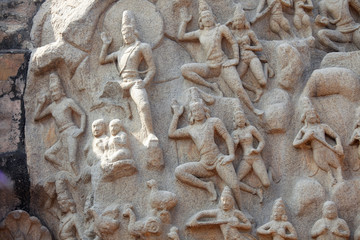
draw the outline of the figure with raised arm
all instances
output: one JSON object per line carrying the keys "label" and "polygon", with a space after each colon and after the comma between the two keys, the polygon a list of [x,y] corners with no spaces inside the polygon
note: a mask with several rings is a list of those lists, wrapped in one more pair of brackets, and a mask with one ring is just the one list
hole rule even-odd
{"label": "figure with raised arm", "polygon": [[319,240],[344,240],[349,239],[350,235],[350,231],[348,226],[346,222],[342,219],[338,217],[337,208],[335,203],[331,201],[326,201],[323,206],[323,217],[317,221],[315,223],[311,230],[311,238]]}
{"label": "figure with raised arm", "polygon": [[[121,31],[122,31],[124,45],[117,51],[107,55],[107,51],[112,41],[104,31],[101,35],[101,38],[103,42],[99,60],[100,64],[105,64],[113,62],[117,62],[117,65],[120,77],[119,84],[124,91],[128,91],[132,99],[136,104],[140,119],[142,128],[145,130],[147,137],[144,139],[143,144],[148,147],[153,144],[158,145],[158,139],[155,135],[153,128],[150,106],[146,89],[146,87],[154,77],[156,70],[152,55],[152,51],[149,44],[140,42],[138,38],[135,26],[135,19],[131,11],[125,10],[123,14]],[[140,78],[139,64],[144,60],[147,66],[146,73],[144,79]]]}
{"label": "figure with raised arm", "polygon": [[[329,48],[335,51],[346,51],[343,47],[338,46],[336,43],[346,43],[353,42],[359,50],[360,48],[360,24],[356,23],[350,12],[350,6],[360,14],[360,4],[358,0],[322,0],[319,2],[320,14],[316,17],[315,21],[317,24],[322,25],[325,29],[320,30],[318,33],[320,43]],[[334,24],[335,29],[331,28]]]}
{"label": "figure with raised arm", "polygon": [[[287,39],[293,37],[293,32],[292,34],[290,24],[289,22],[285,17],[283,13],[283,6],[290,7],[291,7],[291,3],[290,0],[260,0],[259,4],[256,11],[256,15],[255,18],[251,21],[252,25],[254,23],[265,15],[270,12],[270,20],[269,22],[271,31],[278,35],[282,40]],[[265,4],[267,4],[267,6],[264,10]]]}
{"label": "figure with raised arm", "polygon": [[[238,110],[234,114],[234,125],[235,129],[232,133],[232,137],[235,144],[235,149],[239,144],[242,148],[243,152],[243,157],[238,168],[237,173],[239,181],[242,181],[249,173],[253,170],[255,174],[259,179],[262,185],[266,188],[270,186],[270,182],[266,168],[263,160],[261,156],[261,151],[263,150],[265,143],[264,139],[256,128],[250,124],[246,118],[245,114],[242,111]],[[240,189],[259,196],[261,203],[263,199],[262,193],[262,189],[256,189],[242,182],[240,182]],[[258,140],[258,146],[254,149],[254,139]]]}
{"label": "figure with raised arm", "polygon": [[251,231],[251,225],[250,221],[246,218],[245,214],[239,210],[235,208],[235,202],[233,196],[229,187],[225,186],[220,199],[219,204],[219,208],[215,209],[207,210],[202,211],[197,213],[189,219],[186,225],[188,227],[211,226],[219,226],[223,235],[224,240],[234,240],[241,239],[245,240],[256,239],[249,234],[241,232],[240,231]]}
{"label": "figure with raised arm", "polygon": [[[58,141],[45,152],[44,156],[47,161],[60,166],[63,164],[57,161],[56,154],[65,147],[68,149],[68,160],[75,174],[78,172],[77,168],[76,159],[78,140],[78,138],[84,131],[86,123],[86,116],[82,109],[77,105],[73,99],[65,97],[66,96],[59,77],[56,73],[51,73],[50,76],[49,87],[52,101],[50,104],[47,95],[45,95],[38,99],[37,106],[35,110],[35,115],[34,119],[37,121],[42,119],[49,115],[51,115],[54,119],[59,132],[59,136]],[[72,115],[74,113],[80,116],[81,122],[80,129],[74,122]]]}
{"label": "figure with raised arm", "polygon": [[[232,190],[240,210],[240,194],[239,183],[232,162],[234,159],[234,145],[231,137],[222,121],[218,118],[210,117],[209,110],[205,105],[202,99],[198,98],[193,98],[189,104],[189,117],[190,125],[177,130],[177,125],[180,118],[184,111],[184,107],[179,105],[175,100],[172,105],[173,113],[173,118],[169,130],[169,138],[176,139],[192,139],[194,142],[200,154],[200,158],[199,162],[191,162],[182,164],[175,169],[175,175],[178,180],[189,185],[207,190],[211,195],[211,199],[215,201],[217,196],[214,184],[212,181],[206,182],[200,179],[213,176],[217,174]],[[221,153],[215,141],[215,132],[225,140],[229,155],[225,155]]]}
{"label": "figure with raised arm", "polygon": [[241,4],[237,4],[236,9],[234,13],[233,19],[226,24],[229,25],[232,33],[236,41],[240,48],[240,62],[239,67],[240,77],[242,80],[249,69],[249,67],[259,86],[254,88],[248,86],[244,82],[244,87],[250,90],[255,92],[255,97],[254,102],[258,102],[263,93],[263,90],[266,86],[267,80],[261,62],[255,53],[257,51],[262,51],[263,48],[256,35],[250,28],[250,25],[246,18],[245,12],[242,8]]}
{"label": "figure with raised arm", "polygon": [[[205,80],[205,78],[219,77],[223,79],[240,100],[252,111],[257,115],[262,115],[263,111],[255,108],[244,88],[235,67],[239,62],[239,51],[238,46],[232,35],[230,30],[224,25],[216,25],[215,18],[208,4],[203,0],[199,0],[199,25],[200,29],[192,32],[185,33],[188,22],[190,22],[191,17],[182,15],[180,16],[182,17],[178,34],[178,39],[181,41],[199,41],[206,55],[206,59],[205,63],[189,63],[185,64],[181,67],[181,71],[184,78],[197,84],[211,88],[216,92],[221,93],[221,91],[218,87],[217,83],[211,83]],[[223,50],[221,44],[223,39],[226,39],[231,45],[234,58],[228,59]]]}
{"label": "figure with raised arm", "polygon": [[283,200],[280,198],[275,201],[272,211],[271,220],[271,221],[263,225],[257,229],[257,234],[261,236],[268,236],[271,238],[269,239],[278,240],[296,240],[297,238],[296,230],[293,226],[287,219],[286,211],[285,206]]}
{"label": "figure with raised arm", "polygon": [[[343,180],[341,166],[340,162],[344,156],[343,148],[341,142],[339,135],[326,124],[322,124],[316,111],[311,104],[308,98],[303,99],[305,105],[304,107],[305,111],[302,117],[302,121],[306,125],[300,129],[293,142],[293,146],[297,148],[311,148],[313,152],[313,161],[308,161],[311,172],[312,170],[311,176],[313,176],[317,173],[319,168],[328,173],[331,180],[332,185],[334,185],[338,182],[342,182]],[[330,145],[326,140],[326,136],[330,137],[334,139],[336,144],[335,146]],[[335,168],[336,172],[335,178],[331,168]],[[315,164],[311,163],[314,162]]]}

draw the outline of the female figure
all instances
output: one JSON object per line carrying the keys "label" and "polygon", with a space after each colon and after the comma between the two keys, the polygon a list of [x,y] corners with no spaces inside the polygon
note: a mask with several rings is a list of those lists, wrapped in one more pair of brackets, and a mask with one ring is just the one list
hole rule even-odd
{"label": "female figure", "polygon": [[249,68],[256,79],[259,86],[258,88],[254,88],[244,83],[244,87],[250,90],[255,92],[256,96],[254,101],[257,102],[260,98],[263,93],[263,88],[265,88],[267,82],[262,65],[258,57],[254,52],[263,50],[262,46],[255,34],[250,28],[250,24],[246,19],[245,13],[242,8],[240,4],[237,4],[233,19],[229,23],[231,31],[236,41],[240,48],[241,61],[239,65],[240,78],[243,79]]}
{"label": "female figure", "polygon": [[[340,162],[344,155],[343,149],[339,135],[326,124],[321,124],[319,117],[315,109],[311,107],[310,109],[307,109],[302,117],[302,121],[305,125],[298,133],[293,142],[293,146],[297,148],[303,148],[310,147],[313,151],[313,159],[316,164],[310,164],[310,167],[313,172],[312,176],[317,173],[319,168],[327,172],[332,181],[332,185],[337,183],[343,181]],[[326,135],[327,135],[335,140],[336,144],[335,146],[330,145],[325,139]],[[331,166],[336,169],[336,176],[334,177]]]}
{"label": "female figure", "polygon": [[[245,114],[241,111],[236,111],[234,115],[234,121],[235,129],[232,134],[232,137],[235,144],[235,148],[240,144],[242,148],[243,152],[243,158],[238,168],[237,174],[240,181],[252,170],[259,179],[264,187],[270,187],[270,182],[264,162],[261,156],[261,152],[264,147],[264,140],[258,130],[247,121]],[[262,190],[257,190],[246,184],[242,182],[240,184],[240,189],[248,192],[253,194],[257,194],[260,198],[260,202],[262,202]],[[254,137],[258,142],[257,148],[254,148]]]}
{"label": "female figure", "polygon": [[[206,63],[190,63],[186,64],[181,67],[182,74],[186,79],[198,84],[208,87],[221,94],[222,94],[216,83],[209,83],[203,78],[221,77],[244,104],[257,115],[262,115],[263,111],[257,109],[253,106],[249,97],[243,87],[240,79],[235,67],[239,62],[239,51],[238,46],[229,29],[223,25],[220,26],[216,25],[215,18],[210,8],[204,0],[199,0],[199,21],[200,29],[196,31],[185,33],[187,23],[191,21],[191,16],[182,16],[182,22],[181,22],[178,34],[178,39],[182,41],[191,41],[198,40],[206,54]],[[232,47],[232,51],[234,55],[234,59],[228,59],[223,50],[221,44],[223,39],[226,39]]]}
{"label": "female figure", "polygon": [[[219,226],[223,235],[225,240],[251,239],[255,239],[249,234],[239,232],[239,230],[245,231],[249,231],[251,228],[251,223],[241,211],[234,208],[234,199],[231,193],[230,188],[226,186],[223,191],[221,197],[219,204],[219,208],[216,209],[206,210],[200,212],[191,217],[189,221],[186,225],[188,227],[207,226],[212,225]],[[200,219],[207,218],[207,221]]]}
{"label": "female figure", "polygon": [[301,37],[305,38],[306,37],[311,37],[312,35],[311,22],[309,15],[305,12],[307,11],[311,11],[313,9],[313,5],[312,0],[295,0],[294,3],[295,12],[293,21],[295,26],[299,32]]}
{"label": "female figure", "polygon": [[295,229],[292,224],[288,221],[287,220],[285,206],[281,198],[280,198],[276,200],[272,210],[271,221],[265,224],[257,229],[257,234],[259,235],[263,235],[271,237],[271,239],[276,240],[295,240],[297,239],[297,235]]}

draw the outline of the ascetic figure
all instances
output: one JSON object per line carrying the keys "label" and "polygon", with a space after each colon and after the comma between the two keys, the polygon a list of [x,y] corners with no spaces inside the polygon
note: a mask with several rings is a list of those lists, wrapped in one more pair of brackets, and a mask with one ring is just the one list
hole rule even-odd
{"label": "ascetic figure", "polygon": [[[267,80],[261,63],[258,57],[254,52],[263,50],[262,46],[257,37],[255,33],[250,29],[250,25],[246,19],[245,13],[240,4],[237,4],[233,19],[229,22],[231,31],[236,41],[240,48],[240,62],[239,67],[240,77],[242,80],[249,68],[257,81],[259,87],[254,89],[256,96],[254,100],[256,102],[259,100],[263,93],[263,90],[266,86]],[[245,88],[249,88],[245,85],[244,83]]]}
{"label": "ascetic figure", "polygon": [[[100,160],[104,155],[106,147],[108,143],[108,137],[106,134],[106,125],[104,120],[102,119],[96,119],[92,124],[92,130],[93,138],[90,145],[90,141],[86,146],[84,150],[86,155],[88,155],[91,147],[93,153],[96,155],[88,158],[88,162],[90,166],[94,165],[96,160]],[[96,159],[92,158],[96,157]]]}
{"label": "ascetic figure", "polygon": [[[318,115],[314,107],[306,110],[302,117],[302,120],[305,124],[298,133],[293,142],[293,146],[297,148],[311,148],[313,152],[313,160],[316,164],[310,164],[309,167],[312,172],[312,176],[316,174],[319,168],[327,172],[331,180],[332,185],[343,181],[340,162],[343,156],[344,156],[343,149],[339,135],[327,125],[321,123]],[[325,139],[326,135],[334,139],[336,143],[335,147],[331,145]],[[331,168],[335,168],[336,172],[335,178]]]}
{"label": "ascetic figure", "polygon": [[[193,41],[198,40],[206,54],[206,63],[190,63],[186,64],[181,67],[182,75],[188,80],[193,82],[210,88],[217,92],[221,92],[216,83],[207,82],[204,78],[219,77],[223,79],[242,102],[257,115],[262,115],[263,111],[255,108],[243,87],[235,66],[239,63],[239,51],[238,46],[229,29],[225,25],[216,26],[215,18],[210,8],[204,0],[199,0],[199,23],[200,29],[192,32],[186,33],[185,32],[187,24],[191,19],[192,17],[182,16],[181,22],[178,34],[178,39],[182,41]],[[223,39],[226,39],[232,47],[232,51],[234,55],[234,59],[228,59],[223,50],[221,44]]]}
{"label": "ascetic figure", "polygon": [[[232,137],[235,144],[235,149],[239,144],[242,148],[243,152],[243,157],[238,168],[237,173],[239,181],[242,181],[249,173],[253,170],[255,174],[259,179],[262,184],[266,188],[270,186],[270,182],[264,162],[261,156],[261,151],[263,150],[265,143],[264,139],[256,128],[249,123],[244,113],[238,110],[234,114],[234,124],[235,129],[232,133]],[[240,189],[248,192],[253,194],[257,194],[260,198],[260,202],[262,202],[262,189],[256,189],[242,182],[240,182]],[[258,146],[254,149],[254,139],[258,140]]]}
{"label": "ascetic figure", "polygon": [[[318,32],[319,41],[325,46],[330,48],[336,51],[342,51],[346,50],[337,45],[336,42],[343,43],[353,42],[360,49],[360,24],[356,23],[353,18],[350,12],[350,5],[354,9],[360,14],[360,3],[356,0],[321,0],[319,3],[320,11],[320,15],[316,19],[316,23],[323,25],[327,29],[323,29]],[[336,25],[335,29],[331,29],[329,25]]]}
{"label": "ascetic figure", "polygon": [[226,186],[223,191],[219,203],[219,208],[216,209],[206,210],[197,213],[191,217],[186,225],[188,227],[207,226],[216,225],[220,227],[222,233],[225,240],[253,239],[250,234],[238,232],[241,231],[247,231],[251,230],[251,223],[241,211],[235,208],[234,203],[235,205],[234,199],[231,193],[231,190]]}
{"label": "ascetic figure", "polygon": [[296,240],[297,238],[296,230],[293,226],[287,219],[286,213],[285,206],[281,198],[280,198],[276,200],[272,210],[271,221],[263,225],[257,229],[257,233],[258,235],[269,236],[271,239],[276,240]]}
{"label": "ascetic figure", "polygon": [[[154,133],[150,108],[148,97],[145,87],[148,85],[153,78],[156,70],[154,61],[153,61],[151,48],[149,44],[140,42],[137,36],[137,32],[135,28],[135,19],[130,11],[123,11],[122,28],[122,32],[124,45],[117,51],[108,55],[107,54],[107,50],[113,40],[104,33],[101,34],[101,38],[103,43],[99,59],[100,64],[105,64],[117,61],[120,78],[119,84],[123,90],[128,91],[131,97],[136,104],[142,126],[148,136],[143,140],[144,145],[148,147],[152,143],[158,144],[158,139]],[[146,74],[143,80],[139,75],[140,73],[138,69],[143,59],[147,66]]]}
{"label": "ascetic figure", "polygon": [[[172,106],[174,115],[169,130],[169,137],[175,139],[184,139],[189,138],[193,140],[200,154],[200,162],[195,162],[185,163],[179,166],[175,170],[175,175],[177,179],[189,185],[207,190],[211,195],[211,200],[216,200],[217,194],[213,182],[206,182],[200,179],[213,176],[217,173],[220,178],[230,187],[233,192],[239,208],[240,208],[240,194],[239,183],[232,162],[234,159],[234,145],[231,136],[227,131],[223,123],[220,119],[210,117],[209,110],[204,104],[202,99],[192,99],[189,105],[189,117],[190,125],[183,128],[177,129],[178,120],[184,111],[184,107],[179,105],[175,100]],[[215,132],[225,140],[228,149],[229,155],[222,154],[215,142]]]}
{"label": "ascetic figure", "polygon": [[311,238],[319,240],[344,240],[349,239],[350,235],[350,231],[348,226],[346,222],[342,219],[338,218],[337,209],[335,203],[331,201],[326,201],[323,206],[323,217],[316,222],[311,230]]}
{"label": "ascetic figure", "polygon": [[[290,7],[291,5],[290,1],[288,0],[260,0],[258,7],[257,7],[255,19],[251,21],[253,23],[262,17],[269,12],[270,12],[270,23],[269,21],[271,31],[278,35],[282,39],[287,39],[293,36],[289,22],[284,16],[282,8],[283,6]],[[267,6],[265,10],[263,10],[266,2]]]}
{"label": "ascetic figure", "polygon": [[[35,120],[40,120],[49,115],[51,115],[54,119],[59,132],[59,138],[57,142],[45,152],[45,159],[53,163],[61,166],[62,164],[56,160],[56,154],[65,147],[68,149],[68,155],[70,164],[74,172],[77,174],[76,155],[77,152],[78,136],[84,132],[86,121],[86,116],[82,109],[70,98],[66,97],[58,75],[55,72],[50,75],[50,90],[52,101],[49,105],[45,106],[47,102],[47,97],[45,96],[38,100],[38,104],[35,110]],[[77,127],[72,118],[72,113],[78,114],[81,119],[81,127]]]}

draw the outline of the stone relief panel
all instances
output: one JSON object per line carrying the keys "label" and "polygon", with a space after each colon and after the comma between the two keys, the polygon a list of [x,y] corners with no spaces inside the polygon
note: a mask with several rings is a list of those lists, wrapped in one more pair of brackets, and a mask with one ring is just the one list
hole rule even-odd
{"label": "stone relief panel", "polygon": [[[359,225],[357,217],[360,213],[359,146],[359,53],[357,47],[357,33],[360,25],[359,2],[355,0],[292,0],[196,0],[149,0],[60,1],[44,1],[35,17],[32,32],[33,46],[25,97],[27,157],[32,187],[32,211],[48,226],[55,239],[293,239],[324,238],[324,234],[340,233],[340,239],[357,238]],[[322,213],[319,205],[331,209],[335,203],[339,214],[348,225],[342,223],[339,217],[318,219]],[[270,222],[263,215],[272,211]]]}

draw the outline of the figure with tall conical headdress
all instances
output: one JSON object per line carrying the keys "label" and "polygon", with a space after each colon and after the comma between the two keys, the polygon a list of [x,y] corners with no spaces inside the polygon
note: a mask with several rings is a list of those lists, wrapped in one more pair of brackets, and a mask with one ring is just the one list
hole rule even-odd
{"label": "figure with tall conical headdress", "polygon": [[[257,115],[262,115],[263,111],[255,108],[252,103],[247,93],[244,89],[241,81],[235,67],[239,62],[239,51],[238,46],[231,33],[228,27],[216,24],[215,17],[210,7],[205,0],[199,0],[199,19],[198,21],[200,29],[189,33],[185,33],[188,22],[191,20],[191,17],[182,15],[181,18],[181,22],[178,33],[178,39],[181,41],[191,41],[198,40],[200,43],[204,51],[205,62],[201,63],[189,63],[185,64],[181,67],[181,71],[184,78],[197,84],[210,88],[218,94],[222,96],[222,93],[217,83],[211,83],[204,79],[209,78],[222,78],[239,99],[252,111]],[[225,39],[230,43],[234,58],[229,59],[222,48],[222,40]]]}
{"label": "figure with tall conical headdress", "polygon": [[[82,109],[70,98],[66,98],[64,90],[59,77],[56,73],[51,73],[49,80],[49,88],[51,95],[52,103],[51,101],[50,105],[46,95],[38,99],[38,104],[35,110],[35,120],[40,120],[50,115],[54,118],[59,134],[58,141],[45,152],[44,157],[46,160],[54,164],[63,168],[63,170],[68,170],[64,163],[58,160],[56,155],[65,147],[68,149],[68,160],[73,171],[77,175],[78,172],[76,160],[78,138],[84,131],[86,123],[86,116]],[[74,113],[79,115],[81,120],[81,127],[77,127],[73,120],[72,115]]]}
{"label": "figure with tall conical headdress", "polygon": [[[212,103],[214,102],[203,93],[195,88],[191,90],[191,98],[188,105],[189,109],[188,117],[191,125],[177,129],[179,119],[184,112],[184,106],[180,106],[174,99],[172,106],[173,114],[173,118],[169,128],[168,134],[169,138],[176,139],[184,139],[188,138],[193,140],[200,154],[200,158],[198,162],[191,162],[182,164],[175,169],[175,175],[177,179],[186,184],[206,190],[211,194],[211,199],[215,201],[217,198],[217,193],[213,181],[204,181],[200,178],[206,178],[217,175],[230,187],[235,197],[237,203],[240,209],[240,188],[234,167],[232,163],[235,157],[234,146],[232,139],[223,122],[218,118],[210,117],[210,111],[204,102]],[[215,142],[215,134],[217,133],[225,140],[229,155],[225,155],[221,153],[218,146]]]}
{"label": "figure with tall conical headdress", "polygon": [[227,24],[230,28],[233,35],[240,48],[240,58],[241,60],[238,69],[241,78],[242,80],[248,71],[249,67],[256,80],[255,84],[258,86],[254,87],[247,85],[249,84],[244,84],[244,87],[251,91],[254,91],[256,95],[254,102],[257,102],[263,94],[263,90],[266,86],[267,80],[261,63],[258,57],[254,52],[263,50],[262,46],[257,37],[255,33],[250,29],[250,25],[246,18],[246,16],[241,4],[237,4],[233,17]]}
{"label": "figure with tall conical headdress", "polygon": [[[122,89],[131,96],[137,107],[142,127],[145,131],[145,136],[142,143],[147,147],[158,147],[159,141],[154,132],[149,102],[147,92],[145,87],[151,82],[155,75],[156,70],[152,55],[152,51],[149,44],[140,42],[137,35],[136,24],[135,17],[131,11],[123,11],[121,31],[124,45],[117,51],[108,55],[107,56],[107,51],[112,41],[104,31],[101,35],[101,38],[103,42],[99,60],[101,65],[113,62],[117,62],[117,66],[120,78],[119,83]],[[142,59],[144,60],[147,66],[145,77],[141,80],[139,68]]]}

